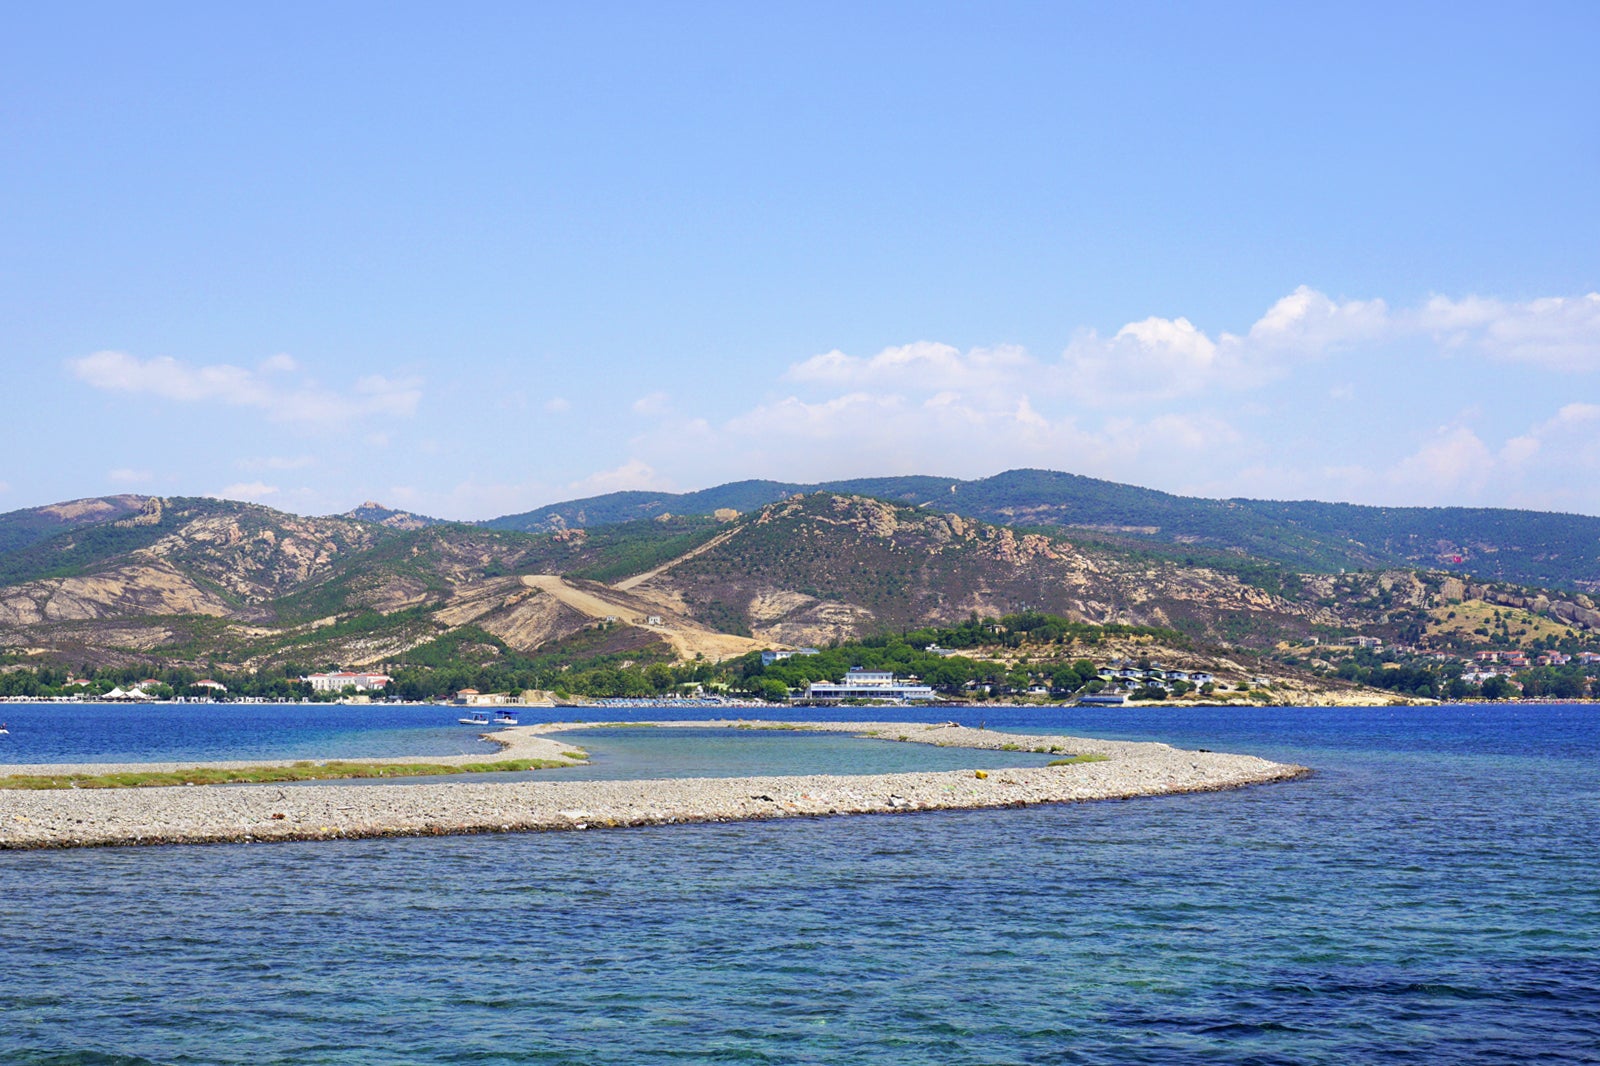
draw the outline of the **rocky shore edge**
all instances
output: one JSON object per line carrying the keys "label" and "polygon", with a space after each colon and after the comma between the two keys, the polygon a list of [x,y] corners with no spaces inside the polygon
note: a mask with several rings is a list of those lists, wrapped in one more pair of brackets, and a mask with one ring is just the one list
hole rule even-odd
{"label": "rocky shore edge", "polygon": [[[446,781],[397,785],[260,785],[32,791],[0,790],[0,850],[166,844],[267,842],[616,828],[858,814],[1002,808],[1225,790],[1304,777],[1309,769],[1250,756],[1177,749],[1163,743],[1105,741],[1057,735],[1022,735],[966,728],[950,723],[790,723],[749,721],[628,723],[632,726],[826,730],[885,740],[1102,758],[1063,766],[860,775],[823,775],[605,781]],[[501,730],[487,736],[503,746],[499,755],[461,757],[478,762],[574,748],[541,735],[594,725],[554,723]],[[62,767],[0,767],[0,774],[62,771]]]}

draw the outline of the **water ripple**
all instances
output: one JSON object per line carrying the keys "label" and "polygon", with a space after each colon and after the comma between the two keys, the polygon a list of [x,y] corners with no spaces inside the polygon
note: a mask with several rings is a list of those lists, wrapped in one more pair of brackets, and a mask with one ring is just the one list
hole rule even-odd
{"label": "water ripple", "polygon": [[[1219,712],[1140,721],[1148,735],[1196,746],[1287,754],[1320,767],[1316,778],[1271,788],[1115,804],[567,834],[0,855],[0,898],[7,901],[0,959],[0,1063],[591,1063],[595,1062],[1229,1064],[1600,1062],[1600,811],[1593,802],[1596,716],[1555,712],[1548,720],[1492,709],[1434,717],[1380,710],[1302,718]],[[1498,757],[1510,734],[1523,757]]]}

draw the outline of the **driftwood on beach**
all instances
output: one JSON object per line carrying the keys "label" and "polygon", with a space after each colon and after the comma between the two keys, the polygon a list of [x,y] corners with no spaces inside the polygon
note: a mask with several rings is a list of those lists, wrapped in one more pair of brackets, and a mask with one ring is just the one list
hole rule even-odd
{"label": "driftwood on beach", "polygon": [[[800,728],[954,747],[1038,751],[1097,759],[1044,767],[857,775],[823,775],[604,781],[448,781],[354,787],[339,785],[114,788],[36,791],[0,790],[0,849],[329,839],[607,828],[810,816],[1010,807],[1229,789],[1304,776],[1306,768],[1241,755],[1177,749],[1162,743],[1106,741],[1054,735],[1027,736],[966,728],[954,724],[698,722],[651,723],[660,727]],[[542,735],[583,726],[559,723],[511,728],[487,735],[503,747],[499,755],[450,757],[474,763],[503,759],[552,757],[573,747]],[[150,769],[158,763],[113,766],[2,766],[0,774]]]}

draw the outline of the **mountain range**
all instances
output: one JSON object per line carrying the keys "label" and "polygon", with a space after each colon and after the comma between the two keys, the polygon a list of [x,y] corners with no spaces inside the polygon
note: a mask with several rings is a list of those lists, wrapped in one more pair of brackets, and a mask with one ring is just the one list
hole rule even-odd
{"label": "mountain range", "polygon": [[1600,518],[1525,510],[1452,507],[1380,507],[1335,503],[1187,497],[1060,472],[1022,468],[975,481],[915,475],[802,484],[770,481],[742,481],[688,493],[627,491],[571,501],[484,522],[487,528],[542,532],[620,523],[663,514],[710,515],[720,510],[747,512],[796,494],[823,492],[868,496],[996,524],[1111,534],[1118,538],[1239,553],[1317,572],[1388,567],[1434,567],[1496,580],[1589,592],[1600,590]]}
{"label": "mountain range", "polygon": [[470,645],[481,658],[506,650],[569,658],[642,652],[717,660],[762,647],[808,645],[1033,608],[1084,621],[1158,625],[1214,646],[1269,649],[1284,641],[1364,635],[1415,642],[1459,624],[1453,606],[1483,604],[1535,612],[1566,632],[1600,630],[1600,614],[1584,591],[1600,579],[1600,519],[1536,512],[1198,500],[1047,471],[1016,471],[979,481],[893,477],[810,487],[755,480],[687,494],[615,493],[476,524],[442,522],[368,503],[344,516],[303,517],[256,505],[207,498],[115,496],[0,514],[0,654],[7,661],[98,665],[150,663],[240,669],[269,665],[344,666],[432,661]]}

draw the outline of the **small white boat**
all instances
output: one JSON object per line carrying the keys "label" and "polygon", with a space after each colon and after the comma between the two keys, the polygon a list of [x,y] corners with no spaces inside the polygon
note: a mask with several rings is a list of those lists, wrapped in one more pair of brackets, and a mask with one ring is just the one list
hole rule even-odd
{"label": "small white boat", "polygon": [[473,725],[489,725],[490,721],[489,716],[485,713],[473,713],[471,716],[458,718],[458,722],[462,724]]}
{"label": "small white boat", "polygon": [[519,719],[515,714],[505,713],[497,713],[493,719],[494,724],[511,725],[515,725],[519,724]]}

